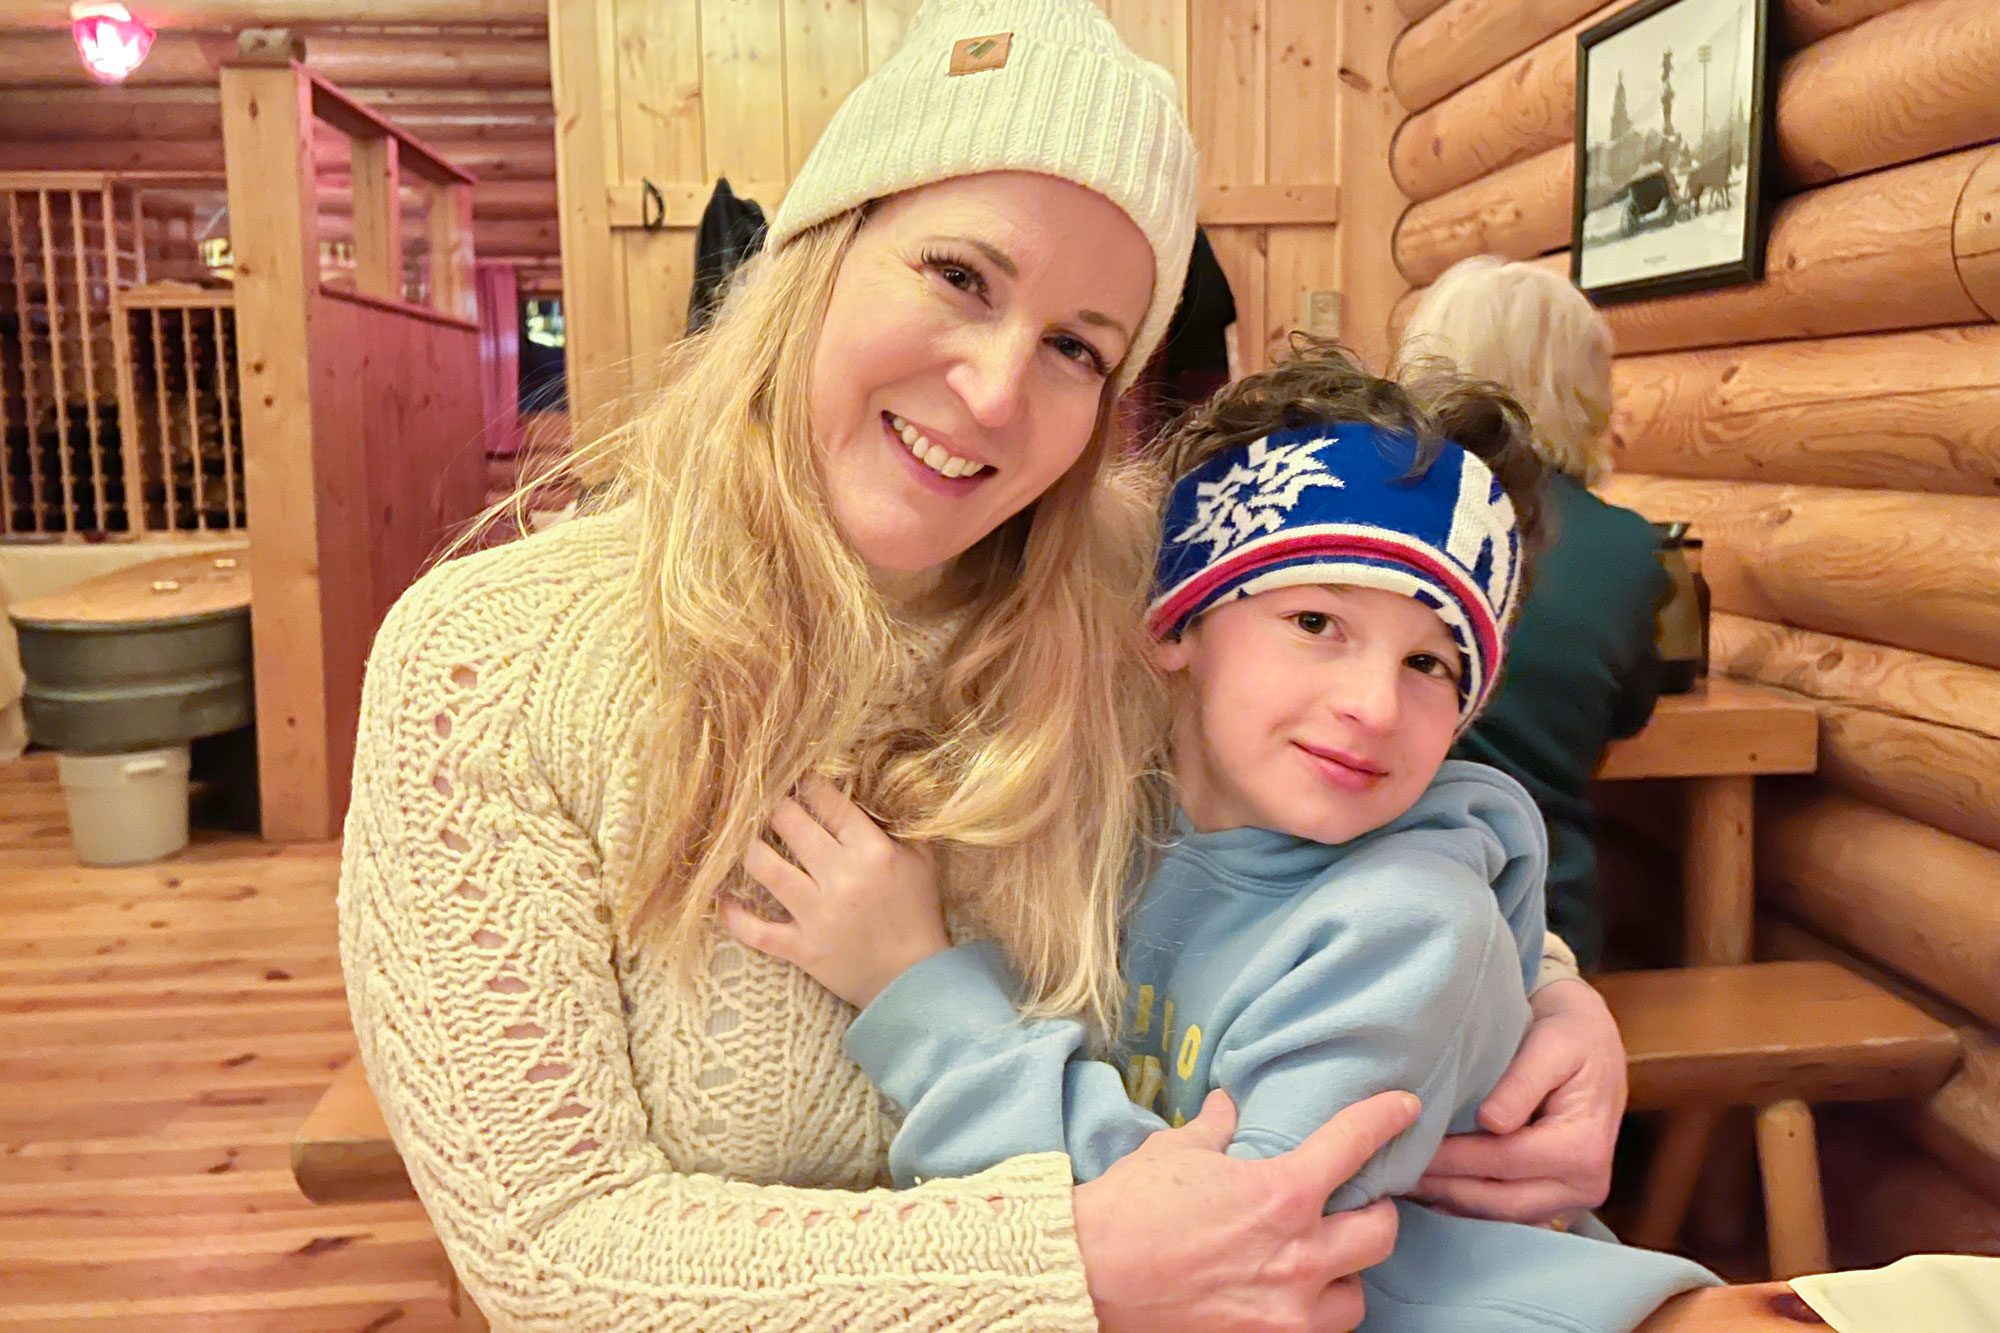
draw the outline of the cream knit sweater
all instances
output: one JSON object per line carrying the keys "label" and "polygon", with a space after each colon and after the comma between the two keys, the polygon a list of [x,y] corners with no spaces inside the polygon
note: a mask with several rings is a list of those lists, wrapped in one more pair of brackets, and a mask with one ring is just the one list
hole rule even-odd
{"label": "cream knit sweater", "polygon": [[630,543],[618,515],[578,519],[533,538],[438,567],[401,598],[376,638],[365,685],[340,896],[341,944],[354,1025],[371,1082],[418,1191],[464,1283],[498,1329],[1085,1329],[1095,1327],[1073,1228],[1069,1159],[1056,1153],[1020,1158],[979,1176],[886,1193],[886,1151],[895,1127],[879,1096],[840,1048],[852,1012],[800,972],[715,935],[696,987],[675,983],[661,960],[625,948],[611,922],[633,840],[644,670]]}

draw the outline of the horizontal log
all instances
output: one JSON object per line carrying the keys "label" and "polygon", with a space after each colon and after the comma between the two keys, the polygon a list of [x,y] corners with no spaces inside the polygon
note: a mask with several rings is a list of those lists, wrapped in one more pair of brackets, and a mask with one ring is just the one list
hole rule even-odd
{"label": "horizontal log", "polygon": [[2000,672],[1930,654],[1719,612],[1711,618],[1712,661],[1716,670],[1809,696],[1817,700],[1970,731],[1987,737],[2000,738]]}
{"label": "horizontal log", "polygon": [[1624,357],[1614,364],[1613,452],[1617,467],[1651,474],[1993,496],[2000,491],[2000,325],[1983,325]]}
{"label": "horizontal log", "polygon": [[[312,35],[307,42],[306,65],[339,84],[374,88],[529,89],[550,87],[549,46],[545,35],[497,35],[443,31],[425,34],[400,33],[390,36],[336,32]],[[0,89],[96,87],[81,64],[72,38],[65,32],[0,33]],[[235,53],[235,43],[227,33],[161,32],[146,60],[123,85],[134,88],[216,85],[220,62]]]}
{"label": "horizontal log", "polygon": [[[1409,111],[1421,110],[1570,26],[1588,27],[1628,8],[1628,0],[1451,0],[1408,28],[1390,52],[1389,76],[1392,89]],[[1905,0],[1778,0],[1776,39],[1782,49],[1798,49],[1909,2]]]}
{"label": "horizontal log", "polygon": [[2000,666],[2000,526],[2000,498],[1934,495],[1626,475],[1613,476],[1604,488],[1606,496],[1655,520],[1690,520],[1705,540],[1705,571],[1717,609],[1989,666]]}
{"label": "horizontal log", "polygon": [[[1779,82],[1777,130],[1779,185],[1820,183],[2000,139],[2000,103],[1989,91],[2000,84],[2000,9],[1983,0],[1917,0],[1881,19],[1809,47],[1787,62]],[[1396,261],[1414,285],[1429,282],[1453,262],[1476,252],[1461,246],[1490,228],[1506,232],[1509,258],[1528,258],[1560,248],[1570,238],[1574,148],[1560,144],[1480,179],[1413,204],[1396,228]],[[1503,226],[1514,192],[1538,201],[1563,200],[1559,214],[1540,206],[1529,221],[1510,230]],[[1931,77],[1932,47],[1942,34],[1954,43],[1943,81]],[[1849,125],[1857,126],[1850,149],[1828,151],[1829,138],[1845,143]],[[1510,195],[1496,196],[1493,183],[1505,175]]]}
{"label": "horizontal log", "polygon": [[[554,181],[482,181],[473,186],[472,195],[475,218],[484,219],[526,221],[553,219],[557,211],[557,188]],[[346,216],[352,213],[352,194],[345,177],[323,181],[315,198],[321,215]],[[426,205],[420,203],[406,191],[405,212],[420,213]]]}
{"label": "horizontal log", "polygon": [[1390,150],[1392,176],[1407,198],[1421,202],[1558,144],[1574,140],[1576,35],[1600,19],[1595,11],[1432,106],[1405,119],[1394,134]]}
{"label": "horizontal log", "polygon": [[1411,205],[1398,221],[1392,239],[1393,256],[1400,272],[1413,286],[1431,283],[1457,260],[1487,253],[1508,259],[1530,259],[1565,243],[1570,233],[1573,190],[1572,150],[1563,144],[1520,163],[1502,169],[1440,197]]}
{"label": "horizontal log", "polygon": [[1830,788],[1987,847],[2000,850],[2000,739],[1970,730],[1909,719],[1842,705],[1825,705],[1821,707],[1820,775]]}
{"label": "horizontal log", "polygon": [[[559,231],[556,219],[552,216],[544,220],[505,218],[495,219],[474,217],[474,258],[483,259],[501,257],[511,260],[533,259],[545,262],[560,258]],[[352,218],[343,212],[320,215],[318,239],[324,242],[353,240]],[[404,253],[427,253],[429,241],[425,234],[405,227]]]}
{"label": "horizontal log", "polygon": [[[1804,192],[1777,205],[1768,237],[1765,281],[1757,284],[1612,306],[1603,310],[1622,354],[1967,323],[2000,314],[2000,149],[1980,147]],[[1423,292],[1418,288],[1398,303],[1391,322],[1397,336]],[[1570,269],[1568,251],[1532,261],[1566,277]]]}
{"label": "horizontal log", "polygon": [[2000,137],[2000,7],[1989,0],[1918,0],[1863,26],[1829,37],[1787,63],[1776,99],[1779,168],[1792,182],[1819,184]]}
{"label": "horizontal log", "polygon": [[1406,21],[1414,22],[1436,11],[1446,0],[1396,0],[1398,10]]}
{"label": "horizontal log", "polygon": [[1807,787],[1765,794],[1758,811],[1758,871],[1761,898],[1833,939],[1850,942],[1869,956],[1992,1025],[2000,1025],[2000,971],[1992,962],[2000,952],[2000,853],[1846,796]]}
{"label": "horizontal log", "polygon": [[1721,614],[1712,625],[1712,657],[1717,667],[1814,700],[1821,716],[1818,775],[1830,788],[1990,847],[2000,848],[2000,673],[1946,660]]}
{"label": "horizontal log", "polygon": [[[159,139],[15,142],[0,141],[0,171],[45,170],[57,169],[139,173],[154,172],[193,172],[221,174],[224,167],[222,142],[218,138],[210,140]],[[552,135],[545,138],[505,140],[426,139],[429,146],[452,163],[472,173],[483,182],[499,180],[554,180],[555,152]],[[328,143],[323,162],[331,178],[345,178],[346,143],[335,141]]]}
{"label": "horizontal log", "polygon": [[1764,914],[1758,922],[1757,957],[1778,960],[1821,960],[1834,962],[1916,1006],[1955,1029],[1961,1045],[1961,1062],[1950,1080],[1916,1107],[1905,1123],[1915,1140],[1968,1177],[1985,1193],[2000,1198],[2000,1034],[1970,1014],[1936,995],[1923,978],[1907,977],[1867,957],[1859,942],[1830,941],[1807,927],[1777,914]]}
{"label": "horizontal log", "polygon": [[[145,139],[220,139],[222,122],[219,88],[160,88],[127,91],[54,89],[0,94],[10,135],[54,141]],[[534,90],[342,89],[349,97],[394,122],[398,128],[427,140],[522,138],[553,133],[554,111],[550,95]]]}
{"label": "horizontal log", "polygon": [[[547,0],[344,0],[335,8],[320,0],[148,0],[141,12],[155,28],[233,32],[244,27],[285,28],[308,32],[329,27],[393,25],[503,25],[535,28],[546,27]],[[9,14],[7,26],[23,28],[68,28],[68,5],[49,3],[28,6],[25,13]]]}
{"label": "horizontal log", "polygon": [[[1587,15],[1402,123],[1391,146],[1392,172],[1407,197],[1425,200],[1559,143],[1571,142],[1574,134],[1577,36],[1619,7],[1614,5]],[[1848,6],[1840,15],[1845,26],[1912,1],[1881,0],[1862,6]],[[1794,51],[1834,30],[1815,27],[1802,40],[1779,38],[1781,50]],[[1803,17],[1823,18],[1834,7],[1815,3],[1791,7]]]}

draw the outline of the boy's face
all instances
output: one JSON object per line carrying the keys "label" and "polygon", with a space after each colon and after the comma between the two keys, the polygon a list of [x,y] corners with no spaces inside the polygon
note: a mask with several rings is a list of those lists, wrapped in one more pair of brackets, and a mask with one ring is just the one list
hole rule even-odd
{"label": "boy's face", "polygon": [[1179,639],[1157,648],[1163,668],[1188,673],[1174,720],[1175,766],[1183,806],[1196,828],[1203,832],[1246,826],[1275,830],[1327,844],[1339,844],[1389,823],[1412,807],[1444,761],[1457,731],[1460,654],[1438,615],[1409,597],[1375,588],[1316,585],[1279,589],[1221,603],[1198,618]]}

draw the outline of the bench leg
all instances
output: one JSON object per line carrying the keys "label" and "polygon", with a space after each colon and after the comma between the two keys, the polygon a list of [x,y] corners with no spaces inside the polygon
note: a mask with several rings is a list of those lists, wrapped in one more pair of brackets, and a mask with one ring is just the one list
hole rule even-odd
{"label": "bench leg", "polygon": [[1815,1128],[1811,1108],[1798,1099],[1785,1099],[1761,1108],[1757,1114],[1756,1133],[1767,1220],[1769,1256],[1773,1278],[1783,1279],[1826,1271],[1830,1268]]}
{"label": "bench leg", "polygon": [[1628,1240],[1639,1247],[1661,1250],[1670,1249],[1676,1244],[1704,1163],[1713,1132],[1721,1116],[1721,1108],[1697,1107],[1672,1111],[1648,1169],[1639,1216]]}
{"label": "bench leg", "polygon": [[457,1333],[488,1333],[489,1324],[475,1302],[463,1287],[454,1271],[448,1268],[448,1304],[455,1321],[453,1326]]}

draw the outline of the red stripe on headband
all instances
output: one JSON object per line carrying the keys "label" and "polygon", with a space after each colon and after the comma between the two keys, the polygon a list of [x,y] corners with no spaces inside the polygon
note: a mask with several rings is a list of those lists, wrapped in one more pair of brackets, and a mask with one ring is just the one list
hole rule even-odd
{"label": "red stripe on headband", "polygon": [[[1288,538],[1255,547],[1208,568],[1185,584],[1150,617],[1153,636],[1161,637],[1192,608],[1201,606],[1217,589],[1264,566],[1304,556],[1356,555],[1388,558],[1436,579],[1454,592],[1480,640],[1480,648],[1490,669],[1500,661],[1498,625],[1486,610],[1477,590],[1459,572],[1429,555],[1427,547],[1347,534],[1317,534]],[[1491,684],[1491,670],[1482,671],[1482,691]]]}

